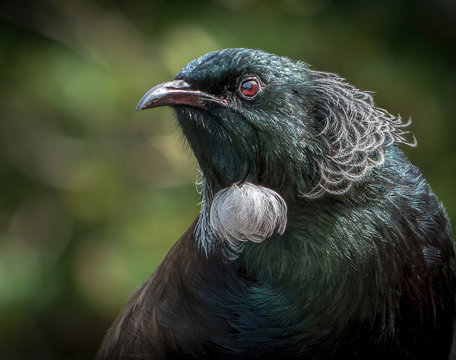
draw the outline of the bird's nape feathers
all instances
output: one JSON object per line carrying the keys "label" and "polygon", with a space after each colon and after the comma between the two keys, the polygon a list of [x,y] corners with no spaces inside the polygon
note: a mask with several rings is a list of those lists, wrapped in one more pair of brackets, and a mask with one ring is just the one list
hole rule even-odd
{"label": "bird's nape feathers", "polygon": [[376,106],[370,93],[358,90],[336,75],[311,70],[304,63],[257,50],[229,49],[206,54],[183,68],[173,81],[153,87],[140,102],[139,109],[168,105],[174,106],[181,129],[195,155],[202,172],[200,215],[173,247],[155,272],[132,296],[106,336],[98,359],[227,359],[376,359],[441,360],[449,358],[456,308],[455,300],[456,284],[454,243],[446,212],[419,170],[409,162],[397,145],[402,144],[414,145],[405,128],[410,124]]}

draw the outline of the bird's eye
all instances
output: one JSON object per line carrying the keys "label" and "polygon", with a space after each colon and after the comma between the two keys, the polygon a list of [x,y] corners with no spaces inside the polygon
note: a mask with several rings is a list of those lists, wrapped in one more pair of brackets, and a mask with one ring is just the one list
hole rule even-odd
{"label": "bird's eye", "polygon": [[242,80],[240,84],[239,90],[242,95],[247,98],[251,98],[258,94],[258,93],[260,89],[260,84],[259,80],[254,77],[249,77],[249,78]]}

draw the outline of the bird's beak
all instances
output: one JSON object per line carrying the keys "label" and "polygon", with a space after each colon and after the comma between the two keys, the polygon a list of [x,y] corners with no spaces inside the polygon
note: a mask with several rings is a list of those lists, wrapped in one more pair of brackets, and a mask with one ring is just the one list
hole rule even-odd
{"label": "bird's beak", "polygon": [[158,85],[149,90],[142,98],[139,102],[136,109],[139,110],[170,105],[185,105],[203,108],[206,102],[214,102],[222,105],[226,105],[226,100],[217,97],[199,90],[191,88],[191,85],[183,80],[175,80],[167,82]]}

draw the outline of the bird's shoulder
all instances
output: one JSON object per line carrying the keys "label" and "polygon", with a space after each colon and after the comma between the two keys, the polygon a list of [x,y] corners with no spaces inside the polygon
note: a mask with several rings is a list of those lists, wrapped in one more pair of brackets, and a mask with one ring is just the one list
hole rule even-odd
{"label": "bird's shoulder", "polygon": [[230,324],[230,317],[237,313],[246,312],[248,288],[252,285],[252,280],[240,275],[236,266],[216,256],[207,256],[198,246],[195,236],[196,220],[174,245],[154,273],[135,291],[110,329],[98,354],[99,359],[114,359],[128,358],[128,354],[145,354],[147,358],[156,359],[169,358],[169,354],[176,354],[177,358],[183,354],[193,354],[200,357],[210,357],[211,352],[218,353],[223,345],[213,341],[212,346],[208,339],[226,339],[233,330]]}

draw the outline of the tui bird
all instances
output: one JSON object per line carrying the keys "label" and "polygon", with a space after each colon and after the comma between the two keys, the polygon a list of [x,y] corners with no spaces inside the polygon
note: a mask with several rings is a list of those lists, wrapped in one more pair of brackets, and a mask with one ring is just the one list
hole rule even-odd
{"label": "tui bird", "polygon": [[151,277],[136,290],[108,332],[98,353],[98,359],[446,359],[450,352],[455,315],[455,253],[449,221],[443,207],[418,169],[409,162],[397,144],[414,145],[414,139],[405,128],[410,124],[376,106],[370,93],[359,90],[334,74],[311,70],[305,63],[252,49],[226,49],[204,55],[185,66],[172,81],[157,85],[147,92],[138,104],[138,110],[168,105],[174,109],[181,129],[195,155],[202,173],[200,215],[176,243]]}

